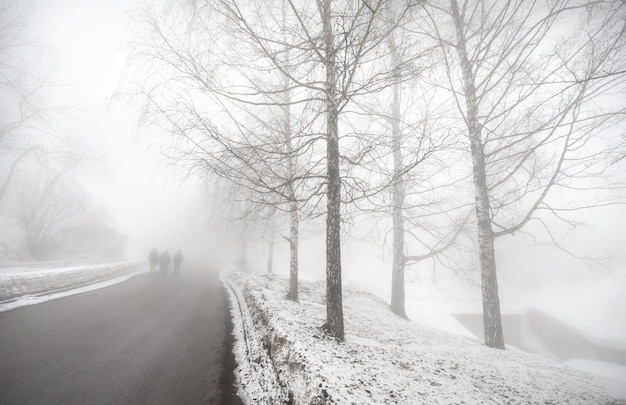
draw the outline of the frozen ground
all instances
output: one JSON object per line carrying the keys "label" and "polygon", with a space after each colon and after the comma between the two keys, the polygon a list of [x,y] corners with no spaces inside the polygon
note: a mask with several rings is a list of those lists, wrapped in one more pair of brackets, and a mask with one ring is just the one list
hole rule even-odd
{"label": "frozen ground", "polygon": [[86,264],[67,266],[49,264],[43,268],[32,265],[17,265],[13,267],[0,267],[0,311],[4,311],[22,306],[35,304],[50,300],[105,287],[123,281],[140,273],[147,271],[147,264],[133,262],[113,262],[115,263]]}
{"label": "frozen ground", "polygon": [[344,287],[344,311],[347,339],[343,344],[325,338],[319,328],[325,322],[324,284],[320,282],[301,282],[299,303],[286,301],[287,280],[281,277],[232,273],[224,277],[231,295],[236,337],[235,357],[238,363],[237,375],[242,399],[249,404],[271,404],[292,398],[296,403],[403,404],[450,404],[454,403],[487,404],[626,404],[626,397],[592,376],[567,365],[508,347],[506,351],[488,349],[478,340],[430,328],[420,323],[407,321],[391,314],[386,303],[373,295]]}

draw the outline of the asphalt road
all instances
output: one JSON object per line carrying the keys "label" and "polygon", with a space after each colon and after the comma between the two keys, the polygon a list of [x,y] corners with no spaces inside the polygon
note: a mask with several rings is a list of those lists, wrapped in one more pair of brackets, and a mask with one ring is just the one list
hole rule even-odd
{"label": "asphalt road", "polygon": [[181,277],[175,278],[171,273],[166,277],[144,274],[110,287],[41,304],[0,313],[0,404],[240,404],[238,398],[232,394],[232,379],[231,327],[224,290],[215,273],[206,271],[193,272],[183,268]]}

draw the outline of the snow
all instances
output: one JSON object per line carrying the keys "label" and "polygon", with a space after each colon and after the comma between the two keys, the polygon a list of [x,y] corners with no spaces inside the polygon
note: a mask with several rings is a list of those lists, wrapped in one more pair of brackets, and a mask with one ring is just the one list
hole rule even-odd
{"label": "snow", "polygon": [[31,305],[112,285],[126,280],[148,270],[146,264],[133,262],[115,262],[109,263],[75,265],[70,267],[57,267],[41,268],[29,266],[19,266],[0,269],[0,312],[27,305]]}
{"label": "snow", "polygon": [[568,366],[591,373],[598,382],[608,387],[616,395],[626,397],[626,366],[622,366],[617,364],[603,362],[584,359],[573,359],[565,362]]}
{"label": "snow", "polygon": [[275,374],[271,360],[265,353],[262,340],[255,333],[254,318],[250,316],[251,310],[248,306],[240,288],[235,288],[223,278],[229,298],[233,327],[233,334],[236,338],[233,351],[236,362],[239,366],[235,375],[236,387],[246,387],[238,390],[237,394],[246,404],[259,403],[282,403],[287,398],[287,394],[282,387]]}
{"label": "snow", "polygon": [[510,347],[505,351],[487,348],[480,341],[431,328],[419,322],[411,322],[393,315],[384,301],[372,295],[350,287],[344,287],[344,309],[346,340],[340,343],[325,336],[319,328],[325,321],[324,282],[300,282],[300,303],[285,300],[289,281],[283,277],[237,273],[223,273],[223,279],[230,293],[235,335],[235,356],[238,366],[236,373],[240,395],[246,404],[278,403],[288,397],[298,404],[344,403],[353,404],[440,404],[463,403],[497,404],[512,403],[589,404],[626,403],[626,396],[619,393],[603,381],[573,367]]}

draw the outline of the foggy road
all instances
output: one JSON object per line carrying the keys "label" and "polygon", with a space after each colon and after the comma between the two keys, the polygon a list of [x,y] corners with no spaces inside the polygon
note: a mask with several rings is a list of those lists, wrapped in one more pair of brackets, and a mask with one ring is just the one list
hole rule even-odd
{"label": "foggy road", "polygon": [[182,277],[174,278],[171,270],[168,277],[144,274],[114,286],[37,305],[0,313],[0,404],[191,404],[240,403],[232,394],[232,370],[222,364],[231,364],[230,342],[225,340],[230,324],[225,295],[217,275],[210,272],[190,272],[183,269]]}

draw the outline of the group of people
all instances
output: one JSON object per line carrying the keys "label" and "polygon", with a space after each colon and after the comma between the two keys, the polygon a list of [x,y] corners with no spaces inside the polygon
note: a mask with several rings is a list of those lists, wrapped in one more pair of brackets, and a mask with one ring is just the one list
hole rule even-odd
{"label": "group of people", "polygon": [[183,255],[179,249],[172,259],[170,256],[167,249],[165,250],[159,255],[158,251],[154,247],[149,254],[148,259],[150,267],[150,273],[152,274],[156,272],[156,267],[158,264],[161,275],[166,275],[169,269],[169,265],[173,262],[174,266],[174,270],[175,276],[178,276],[180,271],[180,267],[183,260]]}

